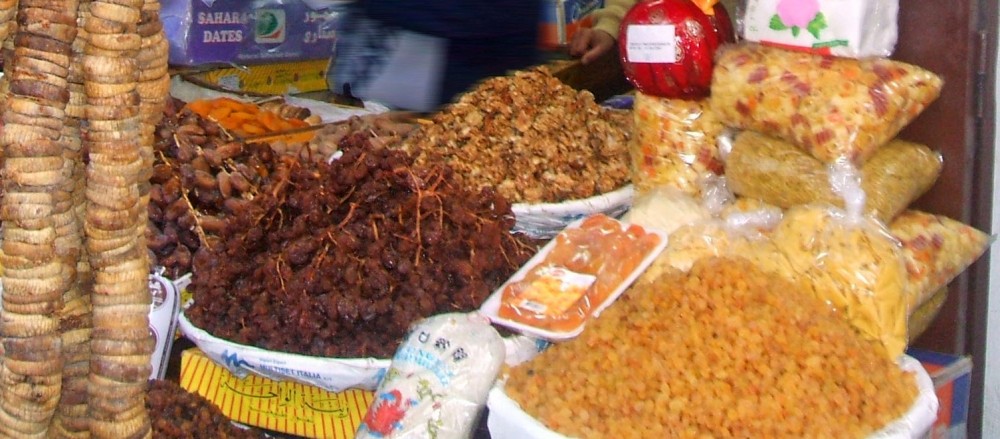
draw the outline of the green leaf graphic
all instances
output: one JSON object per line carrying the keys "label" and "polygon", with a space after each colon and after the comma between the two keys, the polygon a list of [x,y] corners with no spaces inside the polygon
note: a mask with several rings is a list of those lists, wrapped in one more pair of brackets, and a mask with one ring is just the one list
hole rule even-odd
{"label": "green leaf graphic", "polygon": [[776,13],[771,19],[769,24],[769,28],[773,30],[779,31],[788,29],[788,28]]}
{"label": "green leaf graphic", "polygon": [[807,31],[811,34],[817,39],[821,38],[820,37],[820,31],[827,28],[828,26],[823,13],[819,12],[809,23],[807,26]]}
{"label": "green leaf graphic", "polygon": [[797,26],[793,26],[792,28],[791,26],[791,32],[794,37],[798,37],[801,31],[801,28]]}

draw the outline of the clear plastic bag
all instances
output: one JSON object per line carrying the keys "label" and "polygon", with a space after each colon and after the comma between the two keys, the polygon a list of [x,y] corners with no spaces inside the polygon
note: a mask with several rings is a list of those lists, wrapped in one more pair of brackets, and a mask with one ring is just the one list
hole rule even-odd
{"label": "clear plastic bag", "polygon": [[922,68],[897,61],[879,58],[857,59],[837,58],[749,43],[721,47],[717,53],[710,100],[712,112],[719,121],[731,127],[756,131],[788,141],[824,163],[846,160],[856,165],[862,164],[937,98],[942,86],[941,78]]}
{"label": "clear plastic bag", "polygon": [[790,264],[791,272],[786,277],[798,277],[809,293],[824,301],[844,315],[863,336],[881,343],[890,358],[895,358],[904,352],[908,340],[907,329],[909,280],[900,243],[890,235],[882,224],[872,219],[861,217],[851,217],[842,210],[821,206],[802,206],[787,210],[783,220],[769,237]]}
{"label": "clear plastic bag", "polygon": [[631,167],[631,177],[637,191],[641,193],[662,185],[671,186],[691,194],[699,194],[699,181],[707,175],[720,175],[724,172],[718,150],[716,139],[724,127],[711,112],[707,100],[688,100],[663,98],[637,93],[634,105],[635,131],[630,145]]}
{"label": "clear plastic bag", "polygon": [[360,438],[455,439],[471,437],[471,433],[504,361],[506,348],[501,337],[484,316],[477,314],[448,313],[428,318],[416,323],[393,357],[390,367],[375,393],[375,397],[355,437]]}
{"label": "clear plastic bag", "polygon": [[[783,208],[812,203],[824,203],[844,207],[843,198],[835,192],[830,183],[830,170],[828,166],[787,142],[755,132],[739,133],[726,160],[726,177],[733,192],[739,195],[756,198]],[[860,167],[860,182],[866,196],[864,211],[883,222],[887,223],[928,190],[938,180],[942,167],[942,156],[923,145],[899,140],[894,140],[877,150],[873,156]]]}
{"label": "clear plastic bag", "polygon": [[681,226],[669,235],[666,247],[639,279],[638,283],[649,282],[666,272],[673,270],[686,272],[700,259],[716,256],[738,255],[757,263],[759,258],[761,264],[781,264],[779,252],[766,252],[763,247],[757,247],[755,243],[767,244],[766,233],[782,219],[782,213],[778,210],[764,207],[752,210],[729,209],[725,215]]}
{"label": "clear plastic bag", "polygon": [[992,240],[989,235],[972,227],[947,217],[908,209],[889,224],[889,232],[900,241],[905,259],[911,292],[908,296],[910,308],[915,308],[928,300],[935,292],[944,287],[973,263],[985,252]]}
{"label": "clear plastic bag", "polygon": [[630,209],[621,219],[625,222],[655,228],[669,235],[682,226],[705,221],[712,217],[712,212],[700,202],[700,200],[681,190],[671,186],[658,186],[635,198]]}
{"label": "clear plastic bag", "polygon": [[491,296],[482,307],[483,311],[499,324],[512,327],[527,333],[552,340],[571,338],[579,334],[588,319],[595,317],[630,285],[664,247],[666,236],[663,232],[633,224],[626,224],[602,214],[598,214],[577,221],[562,231]]}

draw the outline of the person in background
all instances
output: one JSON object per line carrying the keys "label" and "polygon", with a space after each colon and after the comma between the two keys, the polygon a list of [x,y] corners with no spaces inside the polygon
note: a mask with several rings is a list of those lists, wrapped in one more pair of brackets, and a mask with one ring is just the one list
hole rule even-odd
{"label": "person in background", "polygon": [[542,0],[359,0],[350,5],[339,34],[329,80],[330,90],[381,103],[397,109],[428,112],[454,100],[480,80],[537,64],[540,60],[537,45]]}
{"label": "person in background", "polygon": [[605,7],[593,12],[595,20],[594,25],[590,28],[582,28],[575,33],[569,46],[570,55],[580,57],[583,64],[588,64],[594,61],[612,49],[616,43],[621,22],[627,12],[636,4],[639,0],[605,0]]}

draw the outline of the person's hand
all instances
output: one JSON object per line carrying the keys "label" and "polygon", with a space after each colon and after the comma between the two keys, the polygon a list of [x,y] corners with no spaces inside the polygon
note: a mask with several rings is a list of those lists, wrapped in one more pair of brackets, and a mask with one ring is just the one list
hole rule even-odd
{"label": "person's hand", "polygon": [[575,56],[580,56],[582,64],[587,64],[594,61],[607,52],[612,49],[616,42],[615,38],[606,32],[601,30],[596,30],[589,28],[583,28],[576,32],[569,46],[570,55]]}

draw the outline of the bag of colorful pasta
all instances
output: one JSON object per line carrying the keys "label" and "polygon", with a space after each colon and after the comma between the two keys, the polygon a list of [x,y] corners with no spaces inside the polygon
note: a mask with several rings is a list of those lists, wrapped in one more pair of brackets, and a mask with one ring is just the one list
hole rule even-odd
{"label": "bag of colorful pasta", "polygon": [[634,134],[630,144],[631,170],[632,182],[639,193],[647,192],[658,186],[671,186],[693,195],[699,195],[699,181],[707,176],[723,174],[723,169],[717,146],[716,138],[723,131],[723,126],[709,109],[708,100],[669,99],[638,93],[634,105]]}
{"label": "bag of colorful pasta", "polygon": [[724,46],[719,49],[711,87],[710,108],[720,122],[730,127],[755,131],[788,141],[824,163],[844,160],[860,166],[923,111],[939,95],[942,85],[941,77],[920,67],[884,58],[851,59],[831,57],[751,43]]}
{"label": "bag of colorful pasta", "polygon": [[906,210],[888,225],[889,232],[901,243],[902,253],[905,259],[910,290],[908,297],[910,307],[914,309],[929,300],[935,292],[945,287],[985,253],[992,240],[989,235],[972,227],[947,217],[914,210]]}

